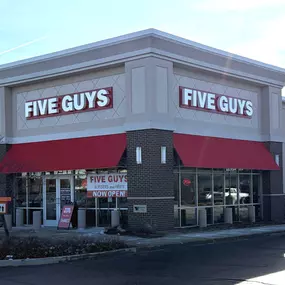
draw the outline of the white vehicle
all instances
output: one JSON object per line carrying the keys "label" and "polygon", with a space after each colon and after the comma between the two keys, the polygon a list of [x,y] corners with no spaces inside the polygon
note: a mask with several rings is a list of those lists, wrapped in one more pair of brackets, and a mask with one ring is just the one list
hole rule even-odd
{"label": "white vehicle", "polygon": [[[232,202],[228,203],[226,202],[226,204],[236,204],[238,199],[238,195],[237,190],[236,188],[225,188],[225,196],[227,202],[227,198],[227,197],[231,196],[232,198]],[[239,191],[239,200],[240,204],[245,204],[246,201],[249,197],[249,193]],[[221,191],[214,191],[214,197],[215,201],[219,201],[223,202],[223,191],[221,188]],[[211,193],[207,193],[206,195],[206,199],[209,200],[212,198],[212,194]]]}

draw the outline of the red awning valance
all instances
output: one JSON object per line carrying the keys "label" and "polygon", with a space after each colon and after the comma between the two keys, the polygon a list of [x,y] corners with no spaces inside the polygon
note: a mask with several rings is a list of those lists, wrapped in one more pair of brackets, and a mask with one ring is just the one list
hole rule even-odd
{"label": "red awning valance", "polygon": [[181,134],[174,134],[173,141],[174,139],[174,146],[184,166],[202,168],[227,168],[244,169],[267,170],[279,170],[278,166],[275,162],[272,155],[266,148],[262,142],[229,139]]}
{"label": "red awning valance", "polygon": [[45,171],[65,170],[84,169],[106,168],[115,167],[117,166],[126,147],[126,134],[116,134],[114,135],[108,135],[92,137],[79,138],[40,142],[17,144],[12,145],[11,147],[0,164],[0,172],[5,173],[38,172]]}

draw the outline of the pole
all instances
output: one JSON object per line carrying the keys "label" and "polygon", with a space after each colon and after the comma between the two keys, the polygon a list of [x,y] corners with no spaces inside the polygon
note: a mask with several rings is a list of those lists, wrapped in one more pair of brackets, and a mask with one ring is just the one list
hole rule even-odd
{"label": "pole", "polygon": [[2,216],[2,220],[5,233],[6,238],[9,238],[9,231],[7,226],[6,221],[4,214],[0,215]]}

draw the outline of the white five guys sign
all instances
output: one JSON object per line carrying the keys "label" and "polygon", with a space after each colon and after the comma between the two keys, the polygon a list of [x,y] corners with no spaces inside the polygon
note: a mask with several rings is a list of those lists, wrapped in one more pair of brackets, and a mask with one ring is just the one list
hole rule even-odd
{"label": "white five guys sign", "polygon": [[70,94],[54,97],[45,98],[32,101],[25,102],[25,118],[30,119],[34,119],[42,117],[47,117],[51,116],[64,115],[76,112],[91,111],[104,109],[108,109],[113,107],[113,87],[104,88],[93,90]]}
{"label": "white five guys sign", "polygon": [[231,97],[223,95],[219,95],[217,94],[183,87],[179,87],[179,104],[181,108],[198,109],[206,111],[215,112],[244,117],[251,118],[253,114],[253,105],[251,101],[244,99]]}
{"label": "white five guys sign", "polygon": [[87,177],[87,197],[91,198],[92,197],[127,197],[127,174],[121,173],[112,173],[110,174],[89,174]]}

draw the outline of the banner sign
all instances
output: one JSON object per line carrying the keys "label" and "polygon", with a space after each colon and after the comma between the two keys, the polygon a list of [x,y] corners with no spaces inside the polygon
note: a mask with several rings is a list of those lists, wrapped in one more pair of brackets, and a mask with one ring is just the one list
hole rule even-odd
{"label": "banner sign", "polygon": [[87,196],[88,198],[97,197],[127,197],[127,174],[115,173],[111,173],[109,174],[89,174],[87,178]]}
{"label": "banner sign", "polygon": [[69,228],[73,212],[74,208],[74,206],[72,205],[67,205],[63,206],[60,219],[58,224],[58,228],[62,228],[67,229]]}

